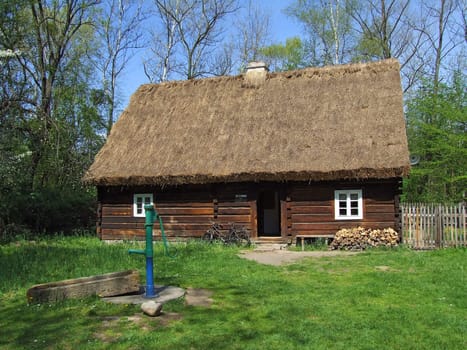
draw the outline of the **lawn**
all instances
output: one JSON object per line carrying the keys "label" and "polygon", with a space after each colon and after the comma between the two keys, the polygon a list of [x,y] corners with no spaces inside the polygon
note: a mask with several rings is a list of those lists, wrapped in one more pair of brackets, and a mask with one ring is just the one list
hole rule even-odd
{"label": "lawn", "polygon": [[152,318],[142,315],[138,306],[107,304],[95,297],[52,304],[30,305],[26,303],[26,290],[34,284],[135,268],[144,273],[144,257],[127,254],[127,249],[136,247],[133,243],[107,244],[90,237],[68,237],[16,243],[0,246],[0,349],[9,349],[279,349],[466,349],[467,317],[466,272],[467,258],[466,249],[453,249],[419,252],[401,248],[394,250],[374,250],[347,257],[309,258],[294,264],[279,267],[263,265],[237,257],[238,249],[192,242],[176,244],[177,253],[174,258],[165,256],[161,244],[155,246],[155,283],[208,289],[213,292],[213,304],[210,308],[186,306],[182,299],[164,304],[165,318]]}

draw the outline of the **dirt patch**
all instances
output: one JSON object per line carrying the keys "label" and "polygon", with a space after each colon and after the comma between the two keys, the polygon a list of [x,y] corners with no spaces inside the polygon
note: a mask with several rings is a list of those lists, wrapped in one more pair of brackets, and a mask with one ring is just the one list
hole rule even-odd
{"label": "dirt patch", "polygon": [[259,263],[264,264],[278,266],[293,263],[301,259],[308,257],[314,258],[318,258],[338,256],[349,256],[358,254],[360,252],[354,251],[308,251],[302,252],[283,250],[274,250],[270,251],[246,251],[239,254],[239,256],[246,259],[255,261]]}
{"label": "dirt patch", "polygon": [[182,315],[178,313],[168,312],[162,312],[160,316],[156,317],[148,317],[141,314],[137,314],[130,316],[110,316],[102,318],[102,323],[98,331],[93,334],[94,338],[106,343],[115,343],[122,334],[113,332],[113,330],[118,323],[122,321],[128,321],[138,326],[144,331],[151,331],[158,327],[165,327],[173,322],[183,319]]}
{"label": "dirt patch", "polygon": [[194,306],[209,307],[211,306],[213,301],[211,298],[213,292],[209,290],[205,289],[188,288],[186,291],[185,300],[186,305]]}

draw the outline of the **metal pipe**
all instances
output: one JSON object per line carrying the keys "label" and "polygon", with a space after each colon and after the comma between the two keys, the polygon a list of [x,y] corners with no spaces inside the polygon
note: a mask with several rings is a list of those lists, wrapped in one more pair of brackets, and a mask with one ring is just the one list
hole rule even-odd
{"label": "metal pipe", "polygon": [[155,292],[153,273],[153,229],[154,219],[158,216],[155,210],[153,205],[144,205],[145,213],[145,221],[146,241],[146,245],[145,250],[130,249],[129,252],[131,254],[141,254],[146,256],[146,279],[145,298],[153,298],[158,296]]}

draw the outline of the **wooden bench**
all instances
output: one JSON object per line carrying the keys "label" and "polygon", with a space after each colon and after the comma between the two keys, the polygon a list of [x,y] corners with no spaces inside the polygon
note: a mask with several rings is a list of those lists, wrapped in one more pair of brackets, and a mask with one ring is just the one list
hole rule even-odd
{"label": "wooden bench", "polygon": [[301,241],[301,245],[302,251],[304,251],[305,243],[305,239],[308,238],[334,238],[334,234],[300,234],[295,236],[297,242],[299,238]]}

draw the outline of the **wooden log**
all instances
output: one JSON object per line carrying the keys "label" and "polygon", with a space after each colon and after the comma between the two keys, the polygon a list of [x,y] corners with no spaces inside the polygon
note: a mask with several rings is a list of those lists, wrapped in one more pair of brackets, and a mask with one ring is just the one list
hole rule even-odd
{"label": "wooden log", "polygon": [[128,271],[115,272],[101,275],[65,280],[54,282],[35,285],[28,290],[26,295],[29,303],[55,302],[67,299],[77,299],[95,295],[105,297],[125,294],[129,293],[138,292],[140,288],[140,283],[139,272],[136,270],[126,270]]}

